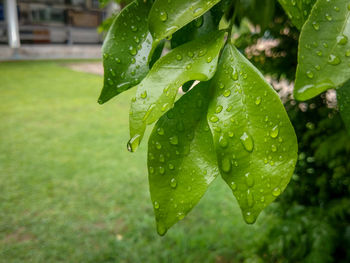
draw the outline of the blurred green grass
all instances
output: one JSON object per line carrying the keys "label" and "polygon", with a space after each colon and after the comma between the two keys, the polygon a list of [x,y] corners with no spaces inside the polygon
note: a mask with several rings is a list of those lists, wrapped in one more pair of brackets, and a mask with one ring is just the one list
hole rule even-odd
{"label": "blurred green grass", "polygon": [[169,230],[165,237],[159,237],[156,233],[152,205],[149,197],[146,164],[146,142],[135,155],[125,151],[128,138],[128,109],[133,90],[127,92],[101,107],[96,102],[102,83],[102,77],[73,71],[62,66],[62,62],[52,61],[36,62],[16,62],[0,63],[0,262],[242,262],[259,231],[259,222],[265,215],[260,216],[257,224],[250,226],[244,223],[238,207],[228,187],[218,178],[197,207],[182,221]]}

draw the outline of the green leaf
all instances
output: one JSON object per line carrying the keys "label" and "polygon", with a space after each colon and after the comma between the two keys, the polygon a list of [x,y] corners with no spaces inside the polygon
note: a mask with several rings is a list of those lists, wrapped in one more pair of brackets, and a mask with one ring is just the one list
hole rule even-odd
{"label": "green leaf", "polygon": [[218,171],[214,147],[211,133],[206,118],[206,113],[210,96],[207,82],[202,82],[196,86],[190,91],[181,97],[179,101],[175,103],[175,106],[159,119],[154,128],[150,137],[148,147],[148,163],[149,179],[151,198],[153,203],[157,226],[157,230],[160,235],[164,235],[169,228],[191,211],[205,193],[209,185],[218,175]]}
{"label": "green leaf", "polygon": [[349,79],[350,71],[350,43],[348,40],[350,37],[350,4],[348,0],[334,0],[330,1],[317,1],[312,10],[309,18],[303,27],[300,36],[298,58],[298,63],[294,93],[296,100],[307,100],[315,96],[328,89],[340,86]]}
{"label": "green leaf", "polygon": [[279,2],[294,25],[300,30],[304,24],[308,17],[313,6],[316,1],[317,0],[278,0],[278,2]]}
{"label": "green leaf", "polygon": [[341,116],[348,131],[350,134],[350,81],[349,79],[343,86],[338,89],[337,90],[337,97],[339,109]]}
{"label": "green leaf", "polygon": [[163,40],[159,42],[156,46],[151,57],[150,63],[149,64],[150,68],[152,68],[156,61],[161,57],[165,44],[165,40]]}
{"label": "green leaf", "polygon": [[123,10],[115,19],[107,35],[102,48],[103,54],[104,76],[104,85],[98,101],[101,104],[107,101],[126,90],[138,84],[146,75],[149,70],[147,62],[152,46],[152,37],[147,27],[148,15],[151,5],[149,0],[146,4],[143,0],[135,0]]}
{"label": "green leaf", "polygon": [[154,39],[159,40],[163,39],[170,36],[178,30],[192,21],[202,15],[221,0],[194,0],[190,1],[186,0],[156,0],[154,3],[149,15],[149,27],[151,32]]}
{"label": "green leaf", "polygon": [[173,49],[183,44],[193,40],[197,38],[207,34],[210,32],[214,31],[216,28],[213,19],[212,15],[209,11],[202,16],[196,19],[173,34],[171,40],[171,46]]}
{"label": "green leaf", "polygon": [[130,118],[130,133],[131,139],[128,144],[129,151],[135,151],[143,136],[147,124],[151,124],[157,120],[168,110],[172,107],[179,88],[187,81],[193,80],[208,81],[214,74],[216,69],[218,57],[224,41],[225,32],[216,31],[179,47],[173,50],[157,61],[143,81],[137,87],[136,96],[131,103]]}
{"label": "green leaf", "polygon": [[211,81],[214,94],[208,109],[208,119],[213,135],[220,171],[223,178],[232,190],[242,210],[244,219],[248,223],[253,223],[261,211],[278,196],[280,195],[287,185],[292,175],[297,158],[297,145],[296,136],[287,114],[277,94],[260,73],[232,44],[227,44],[221,57],[216,74]]}

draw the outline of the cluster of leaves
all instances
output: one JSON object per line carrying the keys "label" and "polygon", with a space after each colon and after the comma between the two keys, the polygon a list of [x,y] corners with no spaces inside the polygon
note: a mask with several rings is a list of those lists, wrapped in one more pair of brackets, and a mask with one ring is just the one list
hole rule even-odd
{"label": "cluster of leaves", "polygon": [[[152,1],[134,0],[115,19],[107,35],[103,48],[104,67],[105,71],[104,86],[98,102],[103,103],[124,91],[136,86],[136,96],[132,99],[130,113],[130,139],[128,149],[135,152],[142,139],[147,126],[156,122],[148,143],[148,164],[150,191],[155,213],[158,233],[163,236],[171,226],[186,215],[198,202],[214,179],[220,174],[231,189],[239,204],[246,222],[254,223],[259,213],[285,189],[292,175],[297,158],[297,146],[295,133],[284,108],[277,94],[254,65],[238,50],[257,42],[261,35],[268,36],[270,25],[283,27],[279,14],[280,8],[273,0],[160,0]],[[346,0],[291,0],[279,0],[281,5],[289,16],[292,22],[301,32],[299,43],[298,62],[294,95],[299,100],[309,99],[330,88],[341,86],[348,80],[350,69],[349,23],[350,5]],[[165,38],[171,42],[171,51],[161,57]],[[270,60],[282,64],[286,55],[272,55]],[[348,97],[344,95],[342,110],[348,111]],[[175,103],[181,85],[186,93]],[[265,61],[257,61],[265,73],[270,71],[269,66],[264,70]],[[245,34],[251,34],[249,40],[244,40]],[[195,80],[200,81],[197,85],[193,84]],[[285,32],[287,36],[293,33]]]}

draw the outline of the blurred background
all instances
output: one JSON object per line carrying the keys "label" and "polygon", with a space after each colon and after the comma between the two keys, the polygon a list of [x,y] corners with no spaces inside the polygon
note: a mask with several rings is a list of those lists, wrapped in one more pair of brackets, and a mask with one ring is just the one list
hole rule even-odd
{"label": "blurred background", "polygon": [[335,91],[330,91],[312,100],[301,103],[295,101],[291,95],[296,64],[298,31],[292,27],[289,20],[277,4],[274,11],[275,19],[264,31],[247,23],[235,33],[236,44],[256,66],[260,68],[279,94],[293,123],[299,142],[299,160],[291,182],[284,193],[262,213],[254,225],[245,225],[238,206],[229,188],[218,177],[201,201],[185,219],[171,228],[164,238],[156,234],[152,204],[149,196],[146,163],[146,143],[134,154],[127,153],[129,102],[135,91],[131,89],[103,106],[96,103],[102,84],[101,42],[113,18],[125,4],[107,1],[81,0],[6,0],[0,2],[0,258],[0,262],[243,262],[313,262],[317,263],[336,262],[350,262],[350,138],[339,115]]}

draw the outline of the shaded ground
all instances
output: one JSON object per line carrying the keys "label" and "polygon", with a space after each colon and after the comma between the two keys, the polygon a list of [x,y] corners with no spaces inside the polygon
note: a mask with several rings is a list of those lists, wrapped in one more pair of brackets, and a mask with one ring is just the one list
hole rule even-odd
{"label": "shaded ground", "polygon": [[103,77],[74,71],[62,66],[62,62],[18,62],[13,63],[0,63],[0,92],[2,100],[0,109],[0,262],[207,262],[240,262],[245,256],[250,255],[249,246],[260,232],[259,224],[264,216],[260,217],[256,225],[250,227],[244,223],[236,203],[228,187],[218,178],[201,202],[185,219],[176,225],[162,238],[156,234],[152,205],[149,197],[146,168],[146,147],[144,143],[136,154],[126,152],[126,144],[128,137],[128,107],[133,91],[126,92],[102,107],[96,103]]}

